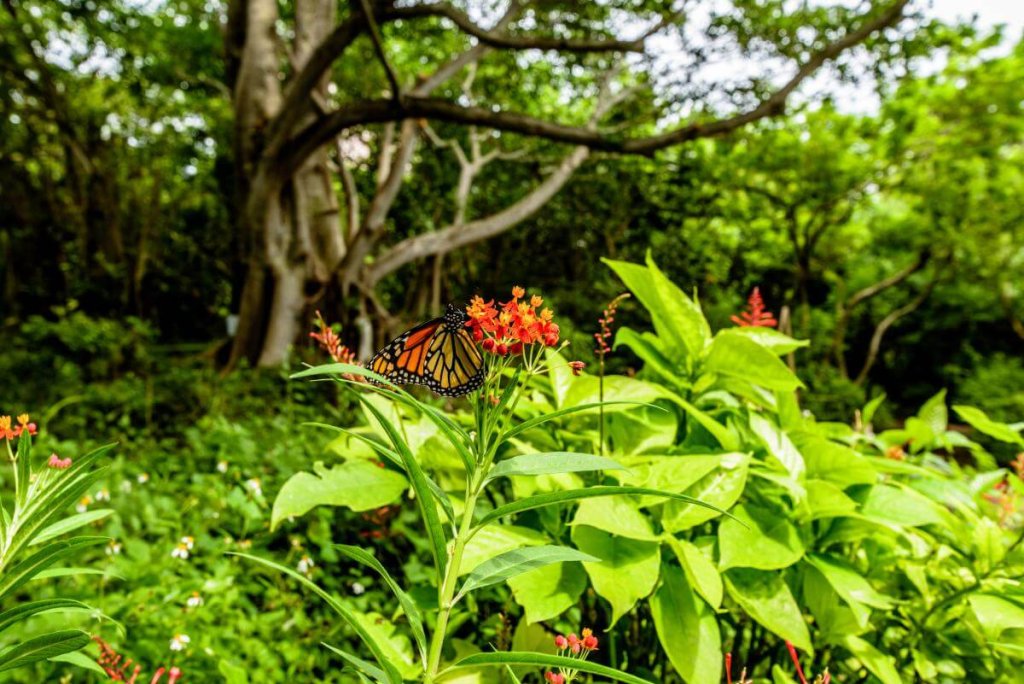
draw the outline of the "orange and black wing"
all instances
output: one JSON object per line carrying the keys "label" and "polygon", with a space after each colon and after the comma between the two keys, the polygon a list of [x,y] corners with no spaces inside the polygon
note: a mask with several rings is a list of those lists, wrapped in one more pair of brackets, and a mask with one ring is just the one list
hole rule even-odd
{"label": "orange and black wing", "polygon": [[395,383],[424,385],[436,393],[447,396],[461,396],[481,387],[484,376],[484,361],[480,351],[464,324],[464,314],[450,305],[448,315],[426,322],[402,334],[383,348],[371,359],[370,369]]}
{"label": "orange and black wing", "polygon": [[434,336],[424,365],[425,379],[421,382],[438,394],[449,396],[461,396],[479,388],[483,384],[484,372],[484,361],[481,353],[468,330],[462,326],[454,328],[447,322]]}

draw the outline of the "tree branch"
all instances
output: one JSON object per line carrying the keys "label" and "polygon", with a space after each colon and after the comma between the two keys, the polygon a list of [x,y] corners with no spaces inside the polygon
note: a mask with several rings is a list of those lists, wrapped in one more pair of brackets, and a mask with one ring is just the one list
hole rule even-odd
{"label": "tree branch", "polygon": [[[446,2],[427,5],[420,5],[395,10],[396,17],[400,17],[407,12],[410,18],[439,17],[448,19],[464,32],[479,40],[482,44],[501,49],[526,50],[532,49],[582,53],[607,52],[642,52],[647,38],[671,23],[669,18],[664,19],[636,39],[628,40],[604,39],[574,39],[526,35],[511,35],[493,30],[489,30],[476,24],[461,10]],[[513,1],[509,9],[518,9],[518,1]]]}
{"label": "tree branch", "polygon": [[369,30],[370,35],[376,54],[384,69],[394,98],[398,99],[402,93],[397,76],[387,57],[384,47],[379,27],[369,4],[369,0],[358,0],[366,20]]}

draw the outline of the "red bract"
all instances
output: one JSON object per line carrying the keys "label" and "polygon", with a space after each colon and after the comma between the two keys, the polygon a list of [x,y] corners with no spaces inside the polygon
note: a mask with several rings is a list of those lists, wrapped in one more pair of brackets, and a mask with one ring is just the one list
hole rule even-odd
{"label": "red bract", "polygon": [[474,296],[466,310],[468,317],[466,324],[475,340],[480,342],[484,351],[499,356],[521,356],[529,345],[539,344],[550,347],[559,344],[559,326],[553,322],[553,312],[546,308],[536,311],[543,303],[543,299],[535,294],[526,301],[526,291],[517,285],[512,290],[512,299],[495,306],[495,300],[485,300],[479,296]]}
{"label": "red bract", "polygon": [[758,287],[755,287],[751,293],[748,300],[748,310],[742,313],[738,316],[734,315],[730,319],[736,324],[742,327],[776,327],[778,323],[771,312],[765,310],[765,306]]}
{"label": "red bract", "polygon": [[341,341],[337,334],[326,323],[318,310],[316,313],[316,324],[319,332],[311,332],[310,337],[317,341],[321,347],[326,351],[335,362],[351,364],[355,364],[355,354],[346,346]]}

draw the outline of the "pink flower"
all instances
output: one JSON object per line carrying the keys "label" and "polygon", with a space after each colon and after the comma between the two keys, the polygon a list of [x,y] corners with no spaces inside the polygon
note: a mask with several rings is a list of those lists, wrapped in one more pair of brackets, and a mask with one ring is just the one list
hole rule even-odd
{"label": "pink flower", "polygon": [[565,650],[568,646],[568,641],[565,636],[559,635],[555,637],[554,644],[558,650]]}
{"label": "pink flower", "polygon": [[545,673],[545,680],[551,684],[564,684],[565,678],[562,674],[554,673],[550,671]]}

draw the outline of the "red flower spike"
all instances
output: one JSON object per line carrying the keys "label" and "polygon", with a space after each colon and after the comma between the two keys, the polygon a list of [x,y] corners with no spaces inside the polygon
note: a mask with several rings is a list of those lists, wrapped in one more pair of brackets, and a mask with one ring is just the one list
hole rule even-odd
{"label": "red flower spike", "polygon": [[765,306],[758,287],[755,287],[748,298],[748,310],[743,312],[739,316],[733,315],[730,319],[737,325],[743,327],[776,327],[778,323],[771,312],[765,310]]}

